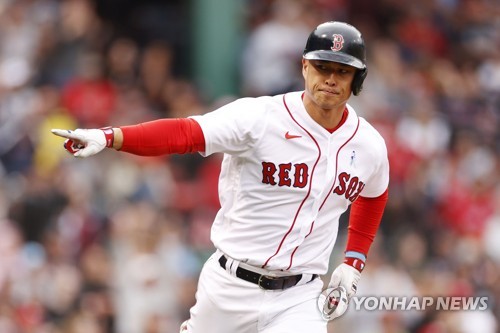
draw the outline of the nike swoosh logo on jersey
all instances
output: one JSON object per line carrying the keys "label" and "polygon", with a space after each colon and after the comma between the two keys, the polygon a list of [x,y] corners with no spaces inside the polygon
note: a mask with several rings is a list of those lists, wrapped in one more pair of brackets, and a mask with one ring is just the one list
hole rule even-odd
{"label": "nike swoosh logo on jersey", "polygon": [[289,134],[288,130],[285,135],[285,137],[287,140],[296,138],[300,138],[303,136],[297,135],[293,135]]}

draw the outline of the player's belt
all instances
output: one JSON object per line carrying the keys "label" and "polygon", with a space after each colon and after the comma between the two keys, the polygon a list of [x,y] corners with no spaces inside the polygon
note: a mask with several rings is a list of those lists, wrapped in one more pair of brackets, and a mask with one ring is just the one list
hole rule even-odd
{"label": "player's belt", "polygon": [[[261,288],[267,290],[284,290],[294,286],[301,280],[303,274],[289,276],[277,277],[267,275],[263,275],[246,269],[239,266],[236,270],[236,276],[246,281],[256,284]],[[227,258],[223,254],[218,260],[222,268],[226,269]],[[315,273],[311,278],[309,282],[313,280],[319,276]]]}

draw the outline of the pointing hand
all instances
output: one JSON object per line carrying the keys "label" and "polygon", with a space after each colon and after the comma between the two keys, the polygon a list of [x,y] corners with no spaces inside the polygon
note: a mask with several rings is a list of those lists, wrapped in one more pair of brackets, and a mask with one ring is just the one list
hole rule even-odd
{"label": "pointing hand", "polygon": [[106,147],[112,147],[113,143],[113,130],[110,128],[104,128],[102,129],[80,129],[72,130],[52,129],[51,132],[56,135],[65,138],[64,147],[66,150],[74,156],[83,158],[97,154]]}

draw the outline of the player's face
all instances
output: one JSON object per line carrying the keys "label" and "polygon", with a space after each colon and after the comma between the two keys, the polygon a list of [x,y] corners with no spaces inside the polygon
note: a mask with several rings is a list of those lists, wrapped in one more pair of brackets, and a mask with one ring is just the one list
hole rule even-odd
{"label": "player's face", "polygon": [[307,98],[309,98],[319,107],[324,110],[340,108],[344,107],[352,92],[351,86],[357,69],[351,66],[335,62],[315,60],[307,60],[303,59],[303,74],[305,81],[305,87]]}

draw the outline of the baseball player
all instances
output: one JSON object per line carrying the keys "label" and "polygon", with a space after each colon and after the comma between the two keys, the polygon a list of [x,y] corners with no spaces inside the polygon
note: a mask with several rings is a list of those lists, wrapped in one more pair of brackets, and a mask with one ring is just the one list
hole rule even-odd
{"label": "baseball player", "polygon": [[230,333],[327,332],[327,324],[316,303],[324,287],[320,276],[327,273],[329,260],[338,232],[339,218],[351,204],[345,259],[332,273],[328,287],[344,287],[349,299],[354,295],[372,242],[379,226],[388,196],[389,168],[385,143],[380,134],[347,103],[352,93],[358,96],[367,73],[364,42],[357,28],[342,22],[326,22],[316,27],[307,40],[302,59],[302,71],[305,82],[305,90],[278,95],[239,99],[204,115],[180,119],[164,119],[116,128],[62,130],[54,128],[53,133],[65,138],[65,148],[76,157],[87,157],[95,154],[107,147],[138,155],[178,154],[196,152],[206,156],[215,153],[224,153],[219,181],[220,209],[212,225],[211,238],[216,250],[204,265],[200,275],[195,304],[190,311],[190,318],[182,326],[181,331],[193,333]]}

